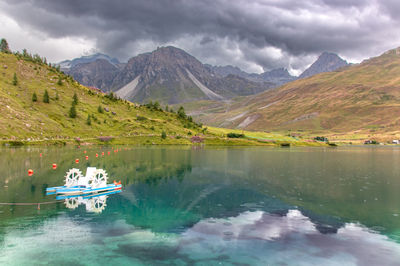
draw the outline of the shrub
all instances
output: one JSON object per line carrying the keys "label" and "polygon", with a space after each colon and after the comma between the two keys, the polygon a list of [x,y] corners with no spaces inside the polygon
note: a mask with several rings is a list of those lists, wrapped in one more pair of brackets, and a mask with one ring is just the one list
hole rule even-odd
{"label": "shrub", "polygon": [[328,138],[321,136],[316,136],[318,137],[314,137],[314,140],[318,141],[327,142],[328,142]]}
{"label": "shrub", "polygon": [[55,99],[58,100],[59,100],[59,95],[57,91],[56,94]]}
{"label": "shrub", "polygon": [[228,133],[227,136],[229,138],[243,138],[246,136],[243,134],[236,133],[230,132],[232,133]]}
{"label": "shrub", "polygon": [[35,92],[34,92],[32,96],[32,102],[37,102],[37,96]]}
{"label": "shrub", "polygon": [[136,120],[139,121],[145,121],[148,119],[145,117],[141,116],[137,116]]}
{"label": "shrub", "polygon": [[199,136],[194,136],[190,139],[192,143],[202,143],[203,142],[203,138],[202,138]]}
{"label": "shrub", "polygon": [[161,134],[161,137],[162,139],[166,139],[167,136],[165,131],[163,130]]}
{"label": "shrub", "polygon": [[63,83],[62,82],[61,76],[60,75],[57,83],[57,85],[62,86]]}
{"label": "shrub", "polygon": [[98,111],[99,113],[103,113],[104,112],[102,107],[101,106],[100,104],[98,107]]}
{"label": "shrub", "polygon": [[99,136],[98,139],[99,140],[103,142],[108,142],[112,140],[114,138],[111,136]]}

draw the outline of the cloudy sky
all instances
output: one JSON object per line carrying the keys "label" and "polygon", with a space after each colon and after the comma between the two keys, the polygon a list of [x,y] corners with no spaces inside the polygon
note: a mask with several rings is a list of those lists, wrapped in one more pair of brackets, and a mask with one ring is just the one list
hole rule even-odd
{"label": "cloudy sky", "polygon": [[315,60],[319,54],[325,51],[335,52],[351,62],[358,62],[363,59],[380,54],[389,49],[400,46],[400,1],[395,0],[199,0],[31,0],[0,0],[0,38],[6,38],[13,50],[20,50],[24,48],[47,57],[52,63],[99,51],[124,61],[137,54],[154,50],[158,46],[173,45],[185,50],[203,62],[218,65],[232,64],[250,72],[261,72],[279,67],[288,68],[293,74],[297,74]]}

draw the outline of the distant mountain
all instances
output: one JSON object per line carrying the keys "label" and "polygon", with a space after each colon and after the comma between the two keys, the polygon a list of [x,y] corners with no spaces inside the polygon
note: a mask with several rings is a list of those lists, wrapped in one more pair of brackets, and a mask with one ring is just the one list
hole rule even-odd
{"label": "distant mountain", "polygon": [[380,133],[395,136],[399,129],[400,103],[400,48],[387,52],[377,57],[366,60],[359,64],[339,69],[335,71],[317,74],[305,79],[300,79],[286,84],[278,88],[270,90],[254,96],[243,97],[232,103],[218,106],[218,112],[208,112],[213,106],[203,106],[202,116],[196,118],[209,125],[263,131],[267,130],[278,131],[286,130],[314,132],[316,134],[343,133],[351,133],[353,137],[362,134],[371,135]]}
{"label": "distant mountain", "polygon": [[238,76],[218,76],[194,57],[182,50],[175,47],[170,46],[168,47],[162,47],[150,53],[144,53],[130,59],[123,67],[119,68],[102,60],[98,60],[88,63],[80,63],[66,72],[85,85],[91,86],[95,86],[105,91],[113,90],[122,98],[138,102],[157,101],[170,104],[200,100],[215,100],[219,101],[238,96],[250,95],[264,91],[269,88],[273,87],[273,83],[263,82],[254,82]]}
{"label": "distant mountain", "polygon": [[304,78],[312,76],[319,73],[325,72],[329,72],[334,71],[342,67],[349,65],[346,61],[341,58],[336,54],[333,53],[323,52],[316,61],[299,76],[299,78]]}
{"label": "distant mountain", "polygon": [[242,70],[238,67],[230,65],[222,66],[214,66],[207,64],[203,65],[212,72],[223,77],[225,77],[229,75],[235,75],[243,78],[250,79],[250,74]]}
{"label": "distant mountain", "polygon": [[118,74],[119,68],[106,59],[99,59],[86,63],[80,63],[71,67],[69,70],[64,71],[75,78],[74,79],[81,83],[85,85],[94,87],[99,88],[106,92],[110,90],[113,80],[116,76]]}
{"label": "distant mountain", "polygon": [[98,53],[92,55],[79,57],[72,60],[65,60],[57,64],[59,65],[61,69],[69,69],[79,64],[81,64],[90,63],[100,59],[106,60],[112,64],[115,65],[119,65],[120,63],[117,58],[112,58],[109,56],[104,54]]}
{"label": "distant mountain", "polygon": [[295,80],[297,77],[290,75],[287,69],[282,68],[274,69],[270,71],[261,74],[253,73],[248,73],[244,71],[237,67],[229,65],[223,66],[217,66],[205,65],[208,69],[218,75],[225,77],[229,75],[234,75],[250,80],[254,82],[265,82],[272,83],[274,88],[275,87],[279,86],[291,81]]}
{"label": "distant mountain", "polygon": [[297,77],[290,75],[287,69],[282,68],[278,68],[278,69],[271,70],[271,71],[260,74],[257,76],[260,78],[264,81],[270,82],[276,84],[276,86],[279,86],[285,84],[294,80],[298,78]]}

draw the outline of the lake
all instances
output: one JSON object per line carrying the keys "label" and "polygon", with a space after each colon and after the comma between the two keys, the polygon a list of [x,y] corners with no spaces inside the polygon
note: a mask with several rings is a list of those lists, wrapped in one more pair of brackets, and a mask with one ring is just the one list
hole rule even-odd
{"label": "lake", "polygon": [[[134,147],[130,146],[108,147],[28,147],[0,149],[0,265],[217,265],[400,265],[400,147],[269,148],[259,147],[241,148],[219,147]],[[107,170],[109,182],[121,180],[124,189],[119,193],[86,199],[57,200],[55,195],[46,195],[45,188],[63,185],[65,173],[71,168],[80,168],[85,175],[87,165]],[[32,169],[35,173],[28,177],[28,169]],[[52,163],[57,163],[57,169],[52,169]]]}

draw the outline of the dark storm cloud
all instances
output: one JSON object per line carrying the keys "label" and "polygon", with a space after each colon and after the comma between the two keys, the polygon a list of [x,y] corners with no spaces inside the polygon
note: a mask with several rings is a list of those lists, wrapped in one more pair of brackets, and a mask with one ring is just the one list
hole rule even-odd
{"label": "dark storm cloud", "polygon": [[98,50],[125,59],[143,50],[150,51],[157,45],[176,44],[206,62],[223,64],[232,63],[253,70],[258,66],[267,70],[276,67],[286,67],[294,69],[302,69],[323,51],[337,52],[349,58],[362,58],[382,52],[400,41],[400,35],[398,30],[400,6],[397,0],[380,1],[376,0],[313,0],[307,1],[285,0],[202,0],[145,0],[141,1],[127,0],[72,0],[68,1],[56,0],[3,0],[2,8],[23,27],[45,33],[50,37],[82,37],[95,40]]}

